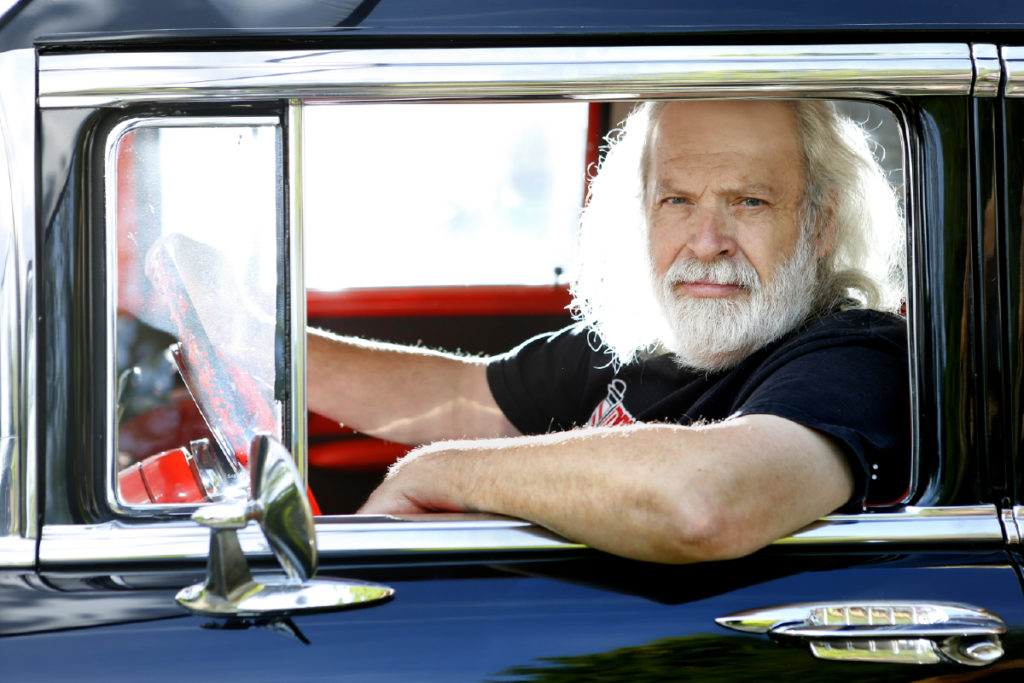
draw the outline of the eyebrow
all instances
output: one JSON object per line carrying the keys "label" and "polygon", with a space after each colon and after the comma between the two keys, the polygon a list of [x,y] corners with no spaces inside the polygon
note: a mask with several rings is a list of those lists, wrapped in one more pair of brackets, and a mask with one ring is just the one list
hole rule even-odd
{"label": "eyebrow", "polygon": [[753,183],[739,186],[735,188],[725,188],[726,194],[743,195],[753,194],[758,195],[774,195],[776,191],[774,187],[769,185],[757,183]]}

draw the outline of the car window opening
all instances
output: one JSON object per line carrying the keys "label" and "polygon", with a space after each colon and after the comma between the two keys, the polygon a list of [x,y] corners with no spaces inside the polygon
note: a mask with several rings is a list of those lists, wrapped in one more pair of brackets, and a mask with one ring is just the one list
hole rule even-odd
{"label": "car window opening", "polygon": [[[502,353],[533,335],[570,324],[570,283],[576,275],[575,235],[583,198],[581,191],[593,172],[595,125],[608,134],[628,111],[627,104],[549,104],[409,105],[317,105],[304,107],[303,196],[308,319],[310,326],[371,339],[483,355]],[[282,404],[275,392],[275,305],[278,256],[276,230],[282,208],[274,203],[280,143],[272,126],[162,126],[157,122],[124,135],[117,155],[118,361],[118,458],[123,503],[203,503],[245,485],[243,439],[257,429],[280,435]],[[370,436],[311,412],[308,431],[309,478],[325,513],[353,513],[380,481],[386,468],[409,450],[406,445]],[[233,408],[212,419],[206,406],[222,404],[223,394],[202,398],[202,378],[189,387],[170,348],[189,334],[162,300],[188,301],[207,338],[200,339],[215,363],[206,371],[236,387]],[[872,151],[903,202],[902,131],[885,108],[862,102],[837,102],[838,108],[868,131]],[[152,291],[156,271],[177,271],[176,292]],[[869,502],[887,505],[906,499],[906,486],[900,486]],[[202,175],[180,161],[200,152],[210,162]]]}

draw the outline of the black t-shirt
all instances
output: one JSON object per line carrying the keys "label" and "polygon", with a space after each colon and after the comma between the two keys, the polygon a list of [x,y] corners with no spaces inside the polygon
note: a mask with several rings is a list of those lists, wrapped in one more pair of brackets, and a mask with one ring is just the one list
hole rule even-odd
{"label": "black t-shirt", "polygon": [[617,367],[592,330],[578,325],[535,337],[492,361],[486,370],[490,389],[507,418],[524,434],[537,434],[583,426],[656,422],[690,424],[699,421],[716,421],[742,414],[770,414],[783,417],[831,436],[846,452],[858,486],[847,508],[857,507],[865,498],[874,505],[895,502],[905,495],[910,479],[910,421],[906,325],[900,317],[875,311],[852,309],[817,318],[754,353],[729,370],[710,373],[681,368],[666,354]]}

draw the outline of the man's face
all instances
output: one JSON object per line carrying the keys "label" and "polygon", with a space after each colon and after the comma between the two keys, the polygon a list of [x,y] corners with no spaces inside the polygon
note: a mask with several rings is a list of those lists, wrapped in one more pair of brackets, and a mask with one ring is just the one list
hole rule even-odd
{"label": "man's face", "polygon": [[794,114],[786,103],[759,101],[704,101],[669,104],[661,110],[652,133],[645,205],[648,218],[650,257],[655,288],[675,339],[666,343],[688,365],[708,370],[731,366],[754,348],[787,331],[808,313],[817,252],[808,239],[801,239],[799,213],[804,181]]}

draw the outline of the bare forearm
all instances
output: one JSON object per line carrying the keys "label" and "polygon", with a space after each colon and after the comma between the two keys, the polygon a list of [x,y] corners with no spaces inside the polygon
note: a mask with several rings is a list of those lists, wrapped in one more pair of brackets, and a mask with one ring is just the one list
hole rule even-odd
{"label": "bare forearm", "polygon": [[766,416],[751,416],[730,422],[726,440],[719,425],[698,429],[664,425],[647,425],[488,441],[436,444],[414,454],[368,501],[365,512],[414,512],[433,509],[488,511],[524,518],[597,548],[640,559],[673,562],[719,559],[746,554],[808,523],[844,503],[850,492],[850,476],[842,459],[821,436],[796,425],[805,432],[781,459],[767,452],[781,445],[764,443]]}
{"label": "bare forearm", "polygon": [[[614,433],[598,437],[596,431],[587,431],[535,437],[436,443],[412,453],[393,474],[401,483],[391,500],[388,481],[369,499],[362,512],[412,513],[426,511],[479,511],[494,512],[533,521],[573,540],[621,554],[646,559],[661,559],[668,553],[659,552],[655,539],[674,536],[666,528],[671,506],[656,489],[650,475],[659,458],[641,457],[634,472],[617,458],[594,456],[592,438],[608,439],[607,447],[618,448],[620,439]],[[643,537],[620,534],[619,529],[647,529]]]}
{"label": "bare forearm", "polygon": [[390,440],[411,444],[425,443],[440,439],[489,437],[515,433],[493,401],[486,384],[485,367],[480,359],[464,358],[428,350],[340,337],[311,329],[308,335],[308,401],[310,409],[361,431]]}

